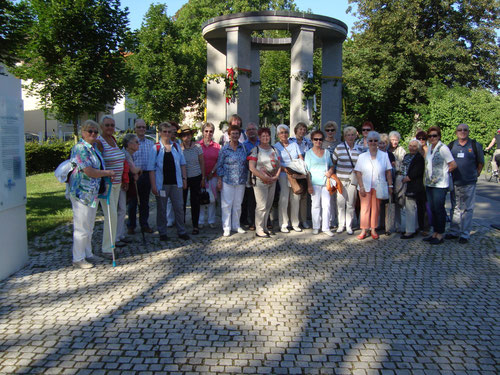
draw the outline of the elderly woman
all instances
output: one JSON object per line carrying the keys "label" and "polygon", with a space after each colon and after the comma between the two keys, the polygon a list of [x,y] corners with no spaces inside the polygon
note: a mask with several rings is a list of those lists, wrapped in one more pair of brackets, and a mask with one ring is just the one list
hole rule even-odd
{"label": "elderly woman", "polygon": [[279,177],[280,191],[279,204],[278,208],[279,212],[279,225],[282,233],[289,233],[288,226],[289,222],[288,209],[290,212],[290,217],[293,230],[300,233],[302,230],[299,225],[299,211],[301,195],[299,194],[294,194],[289,184],[286,169],[293,160],[299,159],[303,160],[298,144],[289,142],[289,126],[280,123],[277,128],[278,137],[279,141],[273,146],[280,152],[281,168],[281,172]]}
{"label": "elderly woman", "polygon": [[204,165],[205,169],[205,188],[213,193],[214,200],[208,204],[201,207],[199,219],[199,228],[202,228],[205,224],[205,206],[207,213],[207,223],[211,228],[215,228],[216,213],[217,183],[217,179],[216,166],[218,157],[221,147],[218,143],[214,142],[213,138],[215,127],[211,122],[205,122],[202,127],[202,138],[199,142],[203,152]]}
{"label": "elderly woman", "polygon": [[331,237],[335,235],[330,229],[330,219],[331,197],[326,185],[326,180],[332,176],[333,172],[333,164],[330,152],[322,147],[324,136],[320,130],[316,130],[311,133],[311,138],[313,142],[313,148],[306,152],[305,163],[310,176],[309,193],[311,194],[312,206],[313,234],[318,234],[321,225],[322,232]]}
{"label": "elderly woman", "polygon": [[115,171],[115,174],[111,180],[112,183],[111,190],[105,193],[109,195],[109,206],[108,199],[100,199],[101,206],[104,214],[104,226],[102,244],[102,253],[107,257],[111,256],[112,250],[115,246],[117,230],[117,211],[119,198],[122,187],[122,179],[124,167],[125,156],[123,152],[118,146],[114,137],[115,127],[115,122],[112,116],[106,115],[101,118],[100,126],[101,134],[98,138],[96,145],[102,154],[107,169]]}
{"label": "elderly woman", "polygon": [[362,137],[356,141],[355,145],[359,152],[362,153],[368,151],[369,146],[368,143],[367,139],[367,135],[369,132],[374,130],[374,126],[372,122],[370,121],[364,121],[362,125]]}
{"label": "elderly woman", "polygon": [[[388,199],[381,200],[379,216],[379,230],[385,229],[385,234],[390,235],[395,229],[395,202],[394,195],[391,194]],[[395,176],[394,169],[396,164],[396,160],[394,154],[390,151],[388,151],[389,143],[389,137],[386,133],[382,133],[379,140],[378,145],[380,151],[387,153],[390,162],[392,167],[391,172],[393,181],[395,180]]]}
{"label": "elderly woman", "polygon": [[431,209],[432,217],[433,234],[423,239],[431,244],[442,244],[444,237],[446,219],[445,202],[446,196],[450,182],[449,173],[455,169],[457,165],[448,147],[441,142],[441,129],[437,126],[432,126],[428,129],[427,134],[429,145],[425,158],[425,181],[427,200]]}
{"label": "elderly woman", "polygon": [[339,143],[336,139],[336,135],[338,128],[338,124],[334,121],[327,121],[324,126],[325,138],[322,143],[323,143],[321,147],[324,149],[328,150],[332,155],[333,153],[335,148]]}
{"label": "elderly woman", "polygon": [[[290,137],[288,141],[297,143],[301,152],[302,157],[305,157],[305,153],[313,147],[311,140],[305,137],[307,133],[307,125],[303,122],[298,122],[294,129],[295,137]],[[307,220],[308,212],[308,200],[311,196],[307,194],[300,194],[299,213],[299,217],[303,227],[307,229],[311,227],[310,226]]]}
{"label": "elderly woman", "polygon": [[395,164],[394,171],[395,175],[394,182],[395,189],[394,190],[396,194],[395,201],[395,231],[397,232],[401,231],[401,213],[402,207],[400,203],[403,199],[399,199],[398,192],[400,192],[402,188],[402,181],[403,177],[401,172],[401,165],[404,157],[406,153],[405,149],[401,146],[399,144],[401,137],[398,131],[391,131],[389,134],[389,146],[388,151],[392,152],[395,158]]}
{"label": "elderly woman", "polygon": [[178,237],[184,240],[188,240],[190,238],[186,232],[183,215],[184,216],[182,203],[183,199],[182,191],[187,188],[187,182],[186,161],[179,145],[172,141],[171,133],[174,129],[169,122],[163,122],[158,125],[158,129],[160,133],[160,142],[152,147],[150,151],[148,167],[152,189],[152,193],[156,196],[157,206],[157,225],[160,236],[160,241],[168,241],[167,231],[166,208],[168,199],[170,198],[175,218],[175,224],[177,229]]}
{"label": "elderly woman", "polygon": [[378,145],[380,138],[379,132],[371,131],[366,138],[369,148],[368,152],[362,153],[359,157],[355,166],[361,203],[360,220],[361,233],[356,237],[361,241],[368,236],[367,232],[371,227],[371,235],[373,239],[378,239],[379,235],[375,232],[379,219],[379,215],[380,201],[377,197],[377,193],[376,188],[384,183],[381,182],[387,182],[389,195],[391,195],[393,186],[391,170],[392,166],[389,160],[387,153],[379,150]]}
{"label": "elderly woman", "polygon": [[338,229],[337,233],[342,233],[345,228],[348,235],[353,235],[352,224],[355,213],[355,206],[357,195],[357,187],[358,183],[355,174],[354,168],[360,154],[353,144],[358,135],[357,131],[353,126],[348,126],[343,129],[344,141],[335,148],[332,158],[333,162],[336,166],[336,174],[342,183],[344,188],[341,195],[337,190]]}
{"label": "elderly woman", "polygon": [[423,182],[423,178],[425,169],[425,162],[420,152],[421,145],[418,140],[414,139],[409,142],[409,153],[405,155],[401,164],[401,171],[403,178],[403,182],[406,186],[405,195],[406,229],[405,233],[401,235],[400,239],[409,239],[414,237],[417,232],[416,223],[417,215],[418,217],[419,228],[424,228],[425,198],[425,190]]}
{"label": "elderly woman", "polygon": [[[126,192],[123,188],[120,192],[117,211],[117,246],[119,246],[121,241],[123,243],[131,241],[126,236],[125,224],[126,208],[127,198],[129,198],[133,195],[137,197],[136,181],[141,173],[141,169],[135,166],[132,155],[139,150],[139,142],[138,137],[134,134],[126,134],[123,138],[123,150],[129,170],[128,174],[129,186]],[[126,173],[125,169],[123,173]]]}
{"label": "elderly woman", "polygon": [[191,216],[193,229],[192,232],[193,235],[199,234],[199,230],[198,226],[200,209],[200,200],[201,188],[205,186],[205,168],[204,164],[203,151],[200,145],[193,140],[193,131],[186,125],[181,128],[180,137],[182,141],[181,146],[186,161],[187,179],[187,189],[183,190],[183,200],[184,216],[185,216],[188,193],[189,189],[191,208]]}
{"label": "elderly woman", "polygon": [[231,230],[240,233],[245,233],[245,231],[240,225],[241,206],[244,194],[248,171],[246,164],[246,151],[239,139],[242,131],[238,125],[230,125],[228,129],[229,141],[221,149],[217,163],[217,172],[218,178],[217,187],[221,192],[221,208],[223,232],[223,237],[229,237]]}
{"label": "elderly woman", "polygon": [[419,151],[422,155],[424,157],[424,159],[428,149],[427,142],[427,134],[425,131],[421,130],[419,132],[418,130],[415,136],[415,137],[419,142],[421,146],[419,149]]}
{"label": "elderly woman", "polygon": [[72,204],[73,214],[73,266],[86,269],[94,267],[91,262],[99,260],[99,257],[93,255],[91,242],[98,202],[98,196],[101,178],[106,177],[114,177],[116,173],[112,170],[104,170],[104,161],[99,151],[94,146],[96,142],[98,134],[98,124],[91,120],[87,120],[81,128],[82,139],[71,149],[71,162],[74,167],[69,182],[69,197]]}
{"label": "elderly woman", "polygon": [[265,229],[273,202],[276,184],[280,173],[280,166],[279,153],[274,147],[270,145],[271,133],[269,128],[260,128],[258,132],[260,144],[253,149],[247,158],[249,162],[249,168],[253,176],[252,182],[256,201],[255,222],[257,237],[269,237],[269,233]]}

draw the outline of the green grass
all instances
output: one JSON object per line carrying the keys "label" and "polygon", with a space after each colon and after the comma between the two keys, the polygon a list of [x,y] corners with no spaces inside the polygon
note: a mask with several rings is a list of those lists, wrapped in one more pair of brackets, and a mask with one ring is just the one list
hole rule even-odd
{"label": "green grass", "polygon": [[27,218],[28,240],[36,236],[47,232],[61,225],[72,221],[73,214],[70,201],[65,199],[65,184],[58,182],[53,173],[53,172],[38,174],[26,177],[27,187]]}

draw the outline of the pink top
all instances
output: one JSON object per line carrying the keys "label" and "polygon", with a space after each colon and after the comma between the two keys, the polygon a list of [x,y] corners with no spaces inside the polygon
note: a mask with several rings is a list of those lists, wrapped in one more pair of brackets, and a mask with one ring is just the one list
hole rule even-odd
{"label": "pink top", "polygon": [[[217,143],[212,140],[207,147],[204,143],[202,139],[198,142],[201,146],[203,151],[203,155],[205,164],[205,176],[209,177],[209,174],[215,166],[217,162],[219,153],[221,146]],[[216,176],[216,172],[214,170],[214,176]]]}

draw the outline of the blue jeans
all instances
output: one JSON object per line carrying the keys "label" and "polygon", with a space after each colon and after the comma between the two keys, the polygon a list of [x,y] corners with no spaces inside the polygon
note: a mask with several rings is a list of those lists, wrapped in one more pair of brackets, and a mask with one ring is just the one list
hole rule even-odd
{"label": "blue jeans", "polygon": [[448,188],[442,188],[430,187],[426,187],[427,200],[429,204],[431,210],[432,216],[432,224],[434,231],[439,234],[443,234],[445,231],[446,218],[445,201]]}
{"label": "blue jeans", "polygon": [[[150,196],[151,188],[149,177],[149,173],[145,170],[140,176],[137,182],[137,193],[139,200],[139,220],[141,228],[148,228],[149,226],[148,222],[149,214],[149,200]],[[127,227],[130,229],[136,229],[136,217],[137,207],[138,201],[137,196],[130,198],[128,205],[128,214],[129,218]]]}

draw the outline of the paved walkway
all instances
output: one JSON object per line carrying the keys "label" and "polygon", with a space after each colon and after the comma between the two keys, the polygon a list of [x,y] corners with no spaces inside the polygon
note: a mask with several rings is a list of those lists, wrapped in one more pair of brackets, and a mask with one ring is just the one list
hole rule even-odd
{"label": "paved walkway", "polygon": [[[323,235],[313,236],[310,232],[279,234],[268,240],[255,238],[252,232],[220,238],[220,230],[204,229],[194,242],[174,239],[162,246],[155,236],[149,236],[145,247],[138,236],[120,257],[116,269],[104,263],[90,270],[73,269],[70,258],[71,228],[61,228],[31,244],[31,260],[29,266],[0,283],[0,373],[92,374],[133,373],[221,373],[323,374],[500,374],[500,232],[477,224],[470,244],[460,245],[455,241],[446,241],[444,245],[430,246],[419,239],[404,241],[395,236],[361,241],[344,234],[331,239]],[[103,223],[97,225],[94,242],[99,243]]]}

